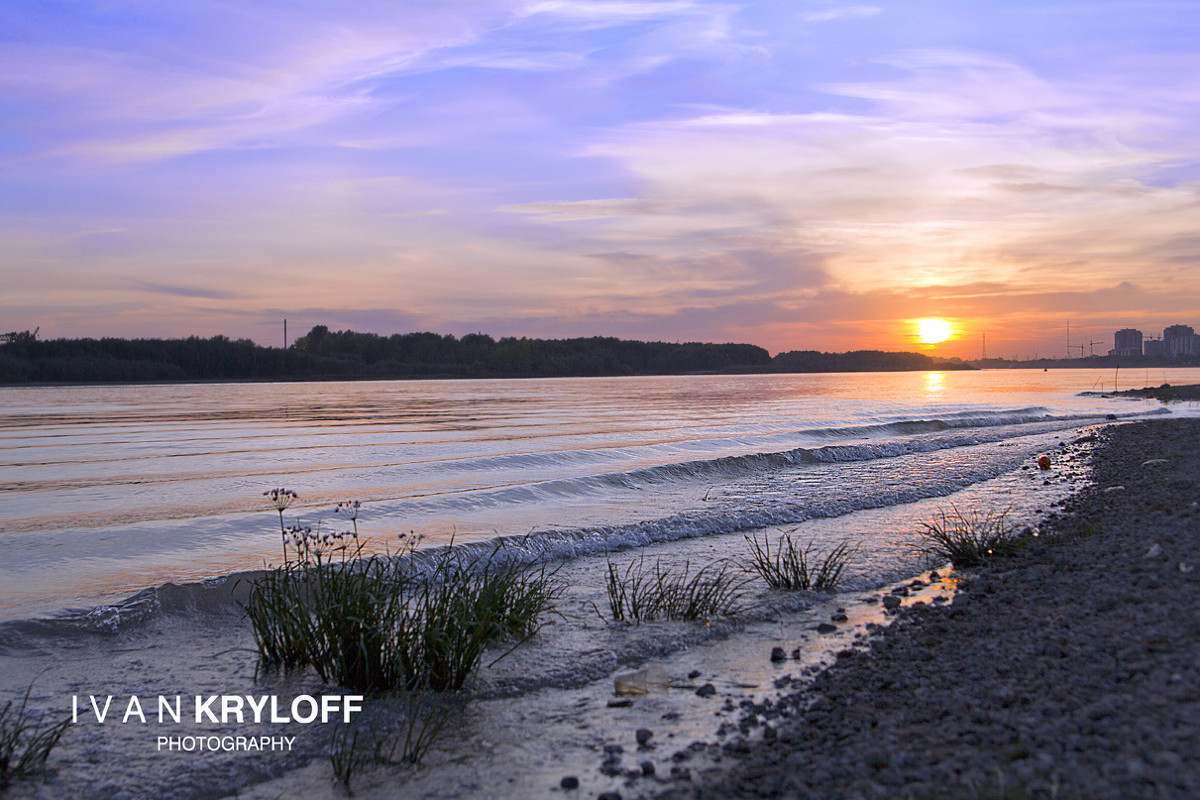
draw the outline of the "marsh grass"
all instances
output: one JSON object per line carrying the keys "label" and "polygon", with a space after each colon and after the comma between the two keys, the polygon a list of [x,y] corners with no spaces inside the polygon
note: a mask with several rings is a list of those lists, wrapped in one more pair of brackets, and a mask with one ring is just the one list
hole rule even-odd
{"label": "marsh grass", "polygon": [[764,535],[761,543],[756,535],[744,537],[750,547],[750,560],[747,565],[748,570],[757,574],[772,588],[790,591],[808,590],[823,591],[834,591],[857,548],[844,541],[825,554],[816,550],[814,542],[810,541],[802,547],[798,546],[789,534],[784,534],[772,551],[770,539]]}
{"label": "marsh grass", "polygon": [[489,646],[509,640],[524,641],[539,630],[541,616],[552,612],[563,587],[551,571],[506,565],[500,545],[486,555],[461,555],[449,547],[430,556],[421,570],[412,565],[417,539],[405,539],[401,554],[365,556],[356,529],[341,534],[297,527],[286,529],[296,556],[256,580],[245,607],[258,647],[260,670],[311,668],[323,679],[366,694],[393,690],[454,691],[461,689]]}
{"label": "marsh grass", "polygon": [[54,723],[49,723],[41,716],[34,718],[28,712],[28,701],[32,686],[32,682],[18,705],[14,700],[9,700],[0,711],[0,792],[14,781],[44,774],[46,761],[70,724],[70,718]]}
{"label": "marsh grass", "polygon": [[606,585],[610,616],[613,621],[695,620],[734,615],[747,582],[739,577],[739,572],[726,562],[714,562],[693,573],[687,562],[681,571],[663,568],[659,560],[648,566],[643,556],[637,561],[631,561],[623,571],[614,563],[608,562]]}
{"label": "marsh grass", "polygon": [[952,505],[949,511],[942,509],[937,512],[932,521],[923,523],[921,533],[926,553],[943,561],[948,560],[957,568],[966,568],[978,566],[996,557],[1011,554],[1017,550],[1021,543],[1014,526],[1008,520],[1009,509],[1000,512],[972,510],[963,511]]}
{"label": "marsh grass", "polygon": [[402,594],[398,612],[391,624],[390,656],[397,674],[395,683],[412,690],[454,691],[460,689],[491,644],[515,640],[519,644],[538,632],[541,617],[551,612],[564,587],[546,568],[522,569],[500,564],[495,549],[490,556],[462,559],[448,549],[434,557],[430,571],[412,578]]}

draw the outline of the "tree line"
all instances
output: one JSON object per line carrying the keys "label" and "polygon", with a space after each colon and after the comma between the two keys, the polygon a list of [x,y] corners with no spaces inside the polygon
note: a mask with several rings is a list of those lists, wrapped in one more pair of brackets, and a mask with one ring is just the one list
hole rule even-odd
{"label": "tree line", "polygon": [[232,340],[225,336],[154,339],[92,338],[40,340],[26,332],[0,342],[0,383],[130,382],[210,380],[315,380],[338,379],[582,377],[664,374],[931,370],[966,368],[961,362],[950,362],[920,354],[861,351],[840,354],[794,351],[772,357],[765,349],[751,344],[679,343],[649,342],[603,337],[564,339],[494,338],[481,332],[460,337],[424,332],[390,335],[331,330],[319,324],[284,349],[260,346],[247,339]]}

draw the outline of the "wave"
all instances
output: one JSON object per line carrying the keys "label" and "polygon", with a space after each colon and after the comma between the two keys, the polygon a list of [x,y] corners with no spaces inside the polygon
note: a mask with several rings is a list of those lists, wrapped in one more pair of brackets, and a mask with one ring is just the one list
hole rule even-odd
{"label": "wave", "polygon": [[[800,434],[807,444],[787,449],[700,459],[585,476],[515,484],[461,495],[457,501],[461,506],[488,505],[566,497],[586,497],[614,489],[648,489],[665,483],[737,479],[756,474],[814,464],[863,461],[979,444],[1019,435],[1018,426],[1046,422],[1068,425],[1097,418],[1093,415],[1051,415],[1043,406],[995,412],[965,412],[932,419],[887,421],[872,425],[838,428],[818,428],[778,435],[793,439]],[[822,440],[844,442],[836,444],[817,444]],[[971,429],[974,433],[955,433]]]}
{"label": "wave", "polygon": [[[504,536],[453,545],[451,549],[467,562],[490,558],[495,563],[528,566],[645,546],[659,542],[739,532],[849,514],[859,510],[890,506],[949,494],[972,483],[994,477],[1017,466],[1011,459],[984,460],[959,477],[876,485],[843,484],[793,497],[767,492],[751,500],[690,509],[663,517],[620,524],[536,531],[520,536]],[[643,488],[669,481],[691,481],[766,476],[810,465],[847,464],[972,446],[1073,427],[1084,421],[1097,422],[1096,416],[1052,416],[1039,407],[1003,413],[948,415],[940,419],[893,421],[851,429],[824,429],[829,438],[845,439],[847,431],[901,434],[909,437],[822,445],[649,467],[628,472],[543,482],[473,494],[524,492],[536,496],[593,493],[599,488]],[[25,637],[87,633],[113,633],[161,614],[239,612],[261,571],[246,571],[195,583],[169,584],[148,588],[116,604],[67,611],[53,618],[0,622],[0,650],[13,649]],[[419,569],[443,547],[415,553],[413,567]],[[491,502],[506,502],[518,499],[508,496]]]}

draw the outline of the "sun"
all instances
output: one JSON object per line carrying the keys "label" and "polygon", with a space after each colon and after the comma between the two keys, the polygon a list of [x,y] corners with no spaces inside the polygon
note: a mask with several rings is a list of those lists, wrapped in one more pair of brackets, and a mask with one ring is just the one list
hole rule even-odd
{"label": "sun", "polygon": [[952,336],[953,330],[947,321],[940,319],[929,318],[917,320],[918,335],[921,342],[927,344],[936,344],[947,340]]}

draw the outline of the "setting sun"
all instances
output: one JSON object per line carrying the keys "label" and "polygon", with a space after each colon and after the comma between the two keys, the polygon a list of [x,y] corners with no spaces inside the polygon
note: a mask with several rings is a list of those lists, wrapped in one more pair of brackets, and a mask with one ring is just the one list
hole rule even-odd
{"label": "setting sun", "polygon": [[949,323],[941,319],[921,319],[917,321],[919,339],[922,343],[933,344],[945,341],[951,337],[953,331]]}

